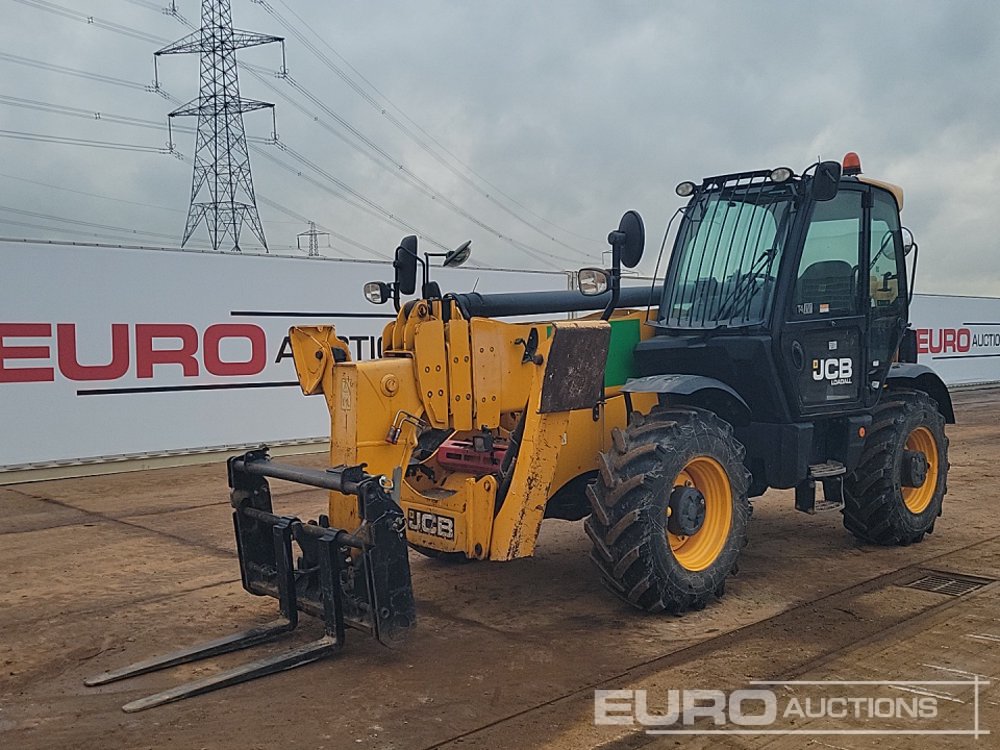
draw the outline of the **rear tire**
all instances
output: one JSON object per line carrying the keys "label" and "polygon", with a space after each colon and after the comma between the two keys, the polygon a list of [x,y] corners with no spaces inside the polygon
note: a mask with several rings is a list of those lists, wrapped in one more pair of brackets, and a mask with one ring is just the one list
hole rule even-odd
{"label": "rear tire", "polygon": [[[862,541],[882,545],[905,545],[920,542],[926,533],[932,533],[936,519],[941,515],[943,500],[947,490],[948,458],[948,439],[945,434],[944,421],[935,401],[922,392],[900,390],[886,393],[874,411],[859,466],[845,481],[844,526]],[[907,452],[919,452],[925,456],[927,472],[923,484],[918,487],[904,487],[904,457]]]}
{"label": "rear tire", "polygon": [[[711,598],[723,596],[726,578],[736,571],[739,554],[747,542],[747,528],[751,512],[747,494],[750,476],[743,463],[745,449],[733,436],[731,426],[712,413],[698,408],[669,408],[658,405],[646,417],[634,413],[626,430],[614,429],[612,450],[599,455],[599,479],[587,489],[593,512],[584,525],[594,545],[591,556],[608,588],[633,606],[651,612],[665,611],[676,614],[703,608]],[[668,518],[678,506],[678,492],[695,491],[700,494],[703,522],[687,535],[676,532],[679,516],[669,523]]]}

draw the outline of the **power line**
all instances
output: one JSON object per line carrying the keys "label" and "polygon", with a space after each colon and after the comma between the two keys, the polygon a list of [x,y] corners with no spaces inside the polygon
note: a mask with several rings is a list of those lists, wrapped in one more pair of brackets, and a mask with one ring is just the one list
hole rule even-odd
{"label": "power line", "polygon": [[[103,122],[108,122],[167,131],[165,124],[154,121],[123,116],[36,100],[0,95],[0,102],[10,105]],[[77,190],[4,173],[0,173],[4,177],[44,187],[117,202],[182,213],[186,211]],[[31,140],[53,141],[73,145],[100,145],[111,148],[121,148],[121,146],[107,142],[96,142],[31,134],[24,134]],[[391,257],[345,235],[323,228],[340,240],[369,254],[384,260],[391,260]],[[277,210],[294,218],[295,222],[276,222],[281,223],[309,223],[305,217],[266,197],[258,196],[258,198]],[[53,229],[49,226],[16,222],[20,226],[43,229]],[[189,160],[176,150],[172,153],[185,161]],[[183,131],[194,132],[194,128],[178,128]],[[250,139],[262,143],[268,143],[267,139]],[[172,239],[167,235],[153,233],[154,235]],[[134,232],[118,227],[116,231]],[[163,148],[157,153],[168,153]],[[87,233],[93,236],[110,236]],[[16,223],[6,219],[4,223]]]}
{"label": "power line", "polygon": [[[371,247],[317,223],[318,227],[344,242],[384,260],[392,260],[391,256],[385,254],[372,248]],[[276,210],[301,222],[310,222],[304,216],[269,198],[262,194],[257,194],[258,201],[270,206]],[[297,172],[295,168],[282,162],[264,150],[259,150],[260,154],[275,161],[288,170],[299,175],[321,189],[327,189],[324,185],[313,180],[307,176]],[[182,154],[176,153],[182,161],[188,162],[190,160]]]}
{"label": "power line", "polygon": [[[511,237],[472,214],[442,194],[393,157],[329,107],[318,97],[285,72],[277,76],[285,81],[301,95],[342,126],[377,156],[367,153],[364,149],[341,134],[327,122],[282,92],[266,79],[270,72],[260,67],[244,63],[242,67],[268,88],[276,93],[317,124],[335,135],[352,148],[366,156],[379,166],[424,194],[502,241],[507,242],[534,260],[539,260],[554,268],[560,267],[537,256],[543,256],[557,263],[573,263],[578,261],[565,256],[545,251]],[[306,38],[285,20],[270,6],[260,0],[253,0],[270,13],[311,51],[340,75],[346,75]],[[563,246],[581,258],[590,258],[589,254],[561,241],[519,217],[501,204],[497,204],[508,213],[558,244]],[[353,88],[375,106],[379,105],[354,83],[349,81]],[[460,175],[467,183],[469,178]],[[369,201],[361,195],[361,201]],[[182,20],[187,26],[191,23]]]}
{"label": "power line", "polygon": [[[8,173],[0,172],[0,178],[9,179],[46,188],[88,197],[147,208],[175,213],[186,213],[186,210],[172,207],[125,199],[94,192],[81,190],[30,179]],[[302,224],[302,216],[294,214],[295,221],[271,219],[270,223],[297,225]],[[267,200],[275,209],[282,210],[281,205]],[[258,195],[259,200],[264,200],[262,196]]]}
{"label": "power line", "polygon": [[[255,65],[245,63],[241,66],[269,89],[276,93],[317,124],[326,129],[352,148],[368,158],[386,171],[450,210],[501,240],[513,245],[533,259],[535,255],[543,255],[556,262],[567,263],[577,262],[570,258],[541,250],[511,237],[472,214],[438,191],[391,155],[328,106],[321,99],[299,83],[285,71],[278,76],[352,135],[378,156],[373,155],[346,137],[318,116],[282,92],[267,79],[270,71]],[[278,20],[315,53],[322,57],[322,53],[315,49],[313,45],[279,16]],[[553,237],[548,237],[581,257],[590,258],[587,254]]]}
{"label": "power line", "polygon": [[[33,211],[0,206],[0,213],[11,213],[17,216],[70,225],[70,227],[54,226],[50,223],[41,224],[0,216],[0,224],[31,227],[72,237],[101,237],[122,242],[122,235],[135,238],[156,238],[162,241],[173,242],[173,236],[159,232],[152,232],[140,229],[103,224]],[[198,249],[210,249],[206,243],[198,243]],[[94,229],[103,229],[103,232],[88,231]],[[108,234],[104,232],[114,232],[116,234]]]}
{"label": "power line", "polygon": [[[477,192],[517,220],[559,244],[572,248],[514,212],[434,151],[428,143],[395,117],[350,76],[307,40],[304,35],[288,22],[264,0],[251,0],[259,5],[305,45],[319,59],[370,105],[419,147]],[[514,205],[547,224],[567,234],[592,242],[593,238],[578,234],[547,219],[521,203],[489,181],[460,159],[418,124],[367,79],[307,23],[283,0],[278,1],[328,49],[373,91],[430,141],[464,169]]]}
{"label": "power line", "polygon": [[[447,245],[429,237],[414,226],[403,220],[384,207],[366,197],[287,145],[277,144],[281,150],[308,167],[351,196],[353,200],[339,191],[334,194],[356,207],[378,218],[382,218],[402,229],[420,234],[441,249],[449,249]],[[169,149],[67,137],[12,131],[0,130],[0,136],[40,142],[164,154],[171,153]],[[17,104],[31,102],[28,106],[62,114],[91,117],[91,113],[81,109],[21,99]],[[124,118],[111,115],[106,120],[134,126],[166,128],[136,118]],[[262,149],[254,150],[302,178],[306,176]],[[381,258],[386,256],[366,248]],[[269,142],[263,139],[250,139],[256,142]],[[0,99],[17,99],[12,97],[0,97]]]}
{"label": "power line", "polygon": [[3,52],[0,52],[0,59],[48,71],[55,72],[133,89],[150,92],[154,91],[154,86],[111,76],[84,71],[74,68],[65,67],[42,61]]}
{"label": "power line", "polygon": [[[577,262],[570,258],[541,250],[511,237],[472,214],[436,190],[432,186],[394,158],[330,108],[320,99],[302,86],[289,75],[280,76],[296,90],[352,134],[379,156],[372,154],[337,131],[334,127],[271,84],[263,75],[266,70],[254,65],[244,64],[244,68],[264,85],[276,93],[317,124],[330,132],[354,149],[394,176],[450,210],[501,240],[512,245],[534,259],[538,255],[545,256],[554,261],[564,263]],[[588,257],[586,253],[566,245],[574,252],[583,257]]]}
{"label": "power line", "polygon": [[125,0],[125,1],[141,7],[168,15],[171,15],[170,8],[148,0]]}
{"label": "power line", "polygon": [[0,205],[0,211],[27,217],[52,221],[83,227],[124,233],[128,234],[162,238],[163,239],[172,240],[173,236],[168,234],[138,229],[62,217],[57,215]]}
{"label": "power line", "polygon": [[[104,238],[121,242],[123,238],[117,235],[86,231],[75,227],[71,228],[62,227],[51,224],[43,224],[21,221],[0,216],[0,225],[8,225],[32,228],[76,237],[80,236]],[[109,230],[129,235],[138,234],[172,240],[172,236],[161,233],[151,233],[122,227]],[[197,249],[206,250],[212,249],[207,242],[196,241],[188,244]],[[53,221],[60,221],[68,223],[70,220],[54,216]],[[388,256],[370,250],[381,258],[389,260]],[[293,249],[292,246],[280,245],[289,249]],[[279,222],[290,224],[294,222]]]}
{"label": "power line", "polygon": [[24,227],[60,234],[73,237],[90,237],[122,241],[122,237],[113,235],[95,232],[83,232],[77,229],[68,229],[47,224],[42,224],[20,221],[4,217],[0,217],[0,225]]}
{"label": "power line", "polygon": [[[359,249],[385,260],[392,260],[391,256],[385,254],[349,237],[325,227],[317,221],[316,226],[323,231],[340,240]],[[258,193],[258,200],[263,203],[287,215],[295,218],[304,223],[309,223],[309,220],[300,214],[279,204]]]}
{"label": "power line", "polygon": [[0,130],[0,137],[47,143],[71,145],[125,151],[164,154],[169,153],[169,149],[142,145],[90,140],[70,137],[49,135],[18,131]]}
{"label": "power line", "polygon": [[[374,212],[377,216],[406,230],[420,235],[427,241],[441,249],[446,250],[451,249],[448,245],[430,236],[415,226],[405,221],[386,208],[366,197],[281,141],[273,143],[280,150],[311,169],[331,183],[352,196],[354,200],[351,200],[333,190],[339,197],[368,212]],[[535,258],[557,270],[562,270],[561,267],[542,258]],[[269,154],[256,147],[251,147],[257,152],[271,158]],[[360,205],[355,201],[360,201]]]}
{"label": "power line", "polygon": [[[17,226],[41,230],[47,232],[54,233],[73,238],[93,238],[110,240],[119,243],[126,241],[122,236],[95,232],[84,231],[77,229],[68,229],[48,224],[40,224],[15,220],[0,216],[0,225]],[[208,250],[212,249],[207,244],[199,245],[194,249],[201,250]]]}
{"label": "power line", "polygon": [[[168,129],[164,124],[154,121],[128,117],[107,113],[93,111],[47,102],[0,95],[0,102],[16,106],[21,106],[32,109],[105,122],[110,122],[139,127],[145,127],[163,131]],[[421,232],[408,224],[396,221],[391,213],[380,213],[374,206],[366,208],[365,205],[351,201],[343,194],[335,192],[338,197],[378,218],[388,218],[392,221],[393,225],[408,231]],[[261,149],[260,153],[292,173],[316,186],[323,188],[322,184],[316,182],[280,159]],[[388,256],[348,237],[330,230],[325,230],[342,240],[382,259],[391,260]],[[159,153],[170,153],[184,161],[188,161],[187,157],[177,150],[161,149]],[[322,172],[323,176],[336,179],[304,157],[299,157],[303,162]],[[283,212],[298,219],[302,222],[308,223],[307,219],[298,214],[282,207]],[[249,140],[255,143],[267,144],[272,143],[269,139],[249,137]],[[88,142],[82,143],[76,143],[77,139],[65,140],[61,139],[57,142],[67,142],[71,145],[88,145]],[[194,128],[182,128],[178,130],[189,132],[195,132]],[[35,183],[58,189],[65,189],[43,183]],[[280,204],[271,201],[267,201],[277,208]],[[440,244],[441,248],[447,249],[446,245]],[[338,185],[344,184],[337,181]],[[35,182],[30,180],[26,182]]]}
{"label": "power line", "polygon": [[[186,133],[197,133],[196,128],[183,126],[170,126],[164,122],[115,114],[100,110],[91,110],[48,102],[4,95],[0,95],[0,104],[85,119],[102,123],[107,122],[129,126],[158,130],[164,132],[171,132],[175,130]],[[271,143],[272,139],[251,136],[247,136],[249,140],[261,143]],[[164,152],[174,152],[174,147],[172,142],[168,142]]]}
{"label": "power line", "polygon": [[[304,96],[325,111],[389,163],[383,163],[367,154],[374,161],[422,192],[502,240],[506,241],[533,258],[543,255],[560,262],[571,262],[570,259],[545,252],[509,237],[465,210],[439,193],[331,110],[318,98],[295,81],[289,83]],[[404,229],[422,234],[427,240],[443,249],[449,247],[429,236],[336,178],[297,152],[279,143],[281,149],[356,199],[352,200],[338,191],[330,191],[354,206],[375,214]],[[90,119],[104,119],[121,124],[160,129],[164,127],[149,121],[11,97],[1,97],[9,104]],[[43,142],[144,152],[167,153],[168,149],[106,141],[96,141],[15,131],[0,131],[0,136]],[[0,52],[0,58],[43,69],[148,91],[157,91],[168,98],[178,101],[162,90],[123,79],[86,72],[7,54]],[[80,15],[46,0],[17,0],[24,4],[68,16],[74,20],[89,21],[91,17]],[[98,27],[119,33],[135,31],[130,27],[94,19]],[[282,94],[315,121],[320,123],[343,139],[342,135],[333,130],[329,125]],[[286,169],[313,183],[308,177],[268,155]],[[187,23],[180,15],[165,9],[167,15],[174,15],[183,23]],[[153,3],[134,2],[143,7],[154,9]],[[363,246],[364,250],[385,258],[383,254]],[[160,39],[139,31],[145,37]],[[344,139],[348,143],[363,153],[359,147]],[[570,248],[576,253],[584,254],[574,248]]]}
{"label": "power line", "polygon": [[300,161],[332,184],[327,184],[316,179],[280,159],[270,152],[255,145],[250,146],[251,150],[318,188],[327,192],[358,209],[374,217],[405,231],[417,234],[440,249],[450,249],[447,245],[423,232],[380,205],[358,193],[344,183],[296,152],[292,154],[290,148],[286,144],[282,144],[284,151]]}
{"label": "power line", "polygon": [[177,9],[176,4],[176,0],[170,0],[171,2],[169,7],[162,8],[163,13],[174,18],[179,22],[191,28],[195,26],[183,16]]}
{"label": "power line", "polygon": [[170,207],[136,201],[70,188],[6,173],[0,172],[0,177],[14,180],[47,188],[76,194],[88,197],[95,198],[159,210],[169,211],[177,213],[185,213],[184,210]]}
{"label": "power line", "polygon": [[101,110],[91,110],[48,102],[5,95],[0,95],[0,103],[16,107],[75,117],[95,121],[108,122],[165,131],[169,129],[164,123],[155,121],[108,113]]}
{"label": "power line", "polygon": [[81,21],[89,25],[121,34],[149,43],[163,43],[160,39],[154,35],[143,32],[70,9],[47,0],[15,0],[15,2],[77,21]]}

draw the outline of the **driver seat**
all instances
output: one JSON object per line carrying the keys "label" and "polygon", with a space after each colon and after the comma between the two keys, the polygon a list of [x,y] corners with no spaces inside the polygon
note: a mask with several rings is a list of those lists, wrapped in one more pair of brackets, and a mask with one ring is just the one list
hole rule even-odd
{"label": "driver seat", "polygon": [[814,312],[819,312],[819,304],[828,304],[830,313],[848,313],[856,311],[856,300],[855,269],[845,260],[824,260],[809,265],[798,279],[796,296],[796,305],[812,303]]}

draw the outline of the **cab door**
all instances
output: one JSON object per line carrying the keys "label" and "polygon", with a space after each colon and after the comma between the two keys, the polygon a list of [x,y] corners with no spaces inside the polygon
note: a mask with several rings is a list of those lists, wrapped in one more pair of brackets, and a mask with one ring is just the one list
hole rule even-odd
{"label": "cab door", "polygon": [[869,240],[866,244],[867,291],[868,323],[866,374],[865,381],[866,403],[871,406],[877,401],[890,366],[901,341],[908,319],[908,298],[903,247],[898,205],[891,193],[880,188],[870,187],[868,203],[870,207]]}
{"label": "cab door", "polygon": [[780,339],[781,365],[792,393],[789,405],[796,416],[803,418],[861,408],[865,400],[864,386],[866,363],[866,308],[859,279],[868,277],[860,272],[864,261],[863,242],[868,236],[865,205],[867,192],[861,186],[843,186],[832,200],[813,203],[808,222],[802,231],[803,240],[800,254],[793,266],[790,297]]}

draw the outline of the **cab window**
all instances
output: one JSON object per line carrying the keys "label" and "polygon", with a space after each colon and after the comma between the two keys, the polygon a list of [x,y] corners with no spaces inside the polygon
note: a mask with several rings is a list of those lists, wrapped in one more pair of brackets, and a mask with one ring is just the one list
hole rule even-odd
{"label": "cab window", "polygon": [[870,306],[875,309],[898,306],[900,301],[900,287],[899,258],[901,254],[901,238],[898,211],[894,199],[889,195],[879,190],[873,190],[872,194],[869,284]]}
{"label": "cab window", "polygon": [[833,200],[815,203],[801,255],[794,292],[792,313],[795,318],[837,317],[858,314],[858,296],[857,285],[860,248],[862,209],[862,192],[842,189]]}

